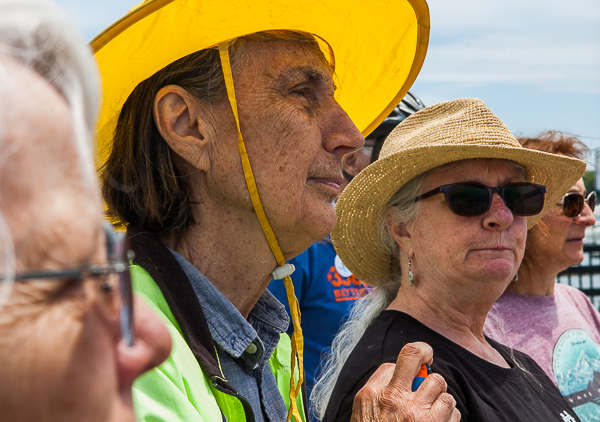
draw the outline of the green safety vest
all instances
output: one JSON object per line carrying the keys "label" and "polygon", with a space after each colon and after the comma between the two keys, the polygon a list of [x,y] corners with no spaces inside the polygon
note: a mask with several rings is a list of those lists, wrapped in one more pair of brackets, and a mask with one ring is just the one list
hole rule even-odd
{"label": "green safety vest", "polygon": [[[186,342],[178,323],[171,312],[161,291],[148,272],[138,265],[131,265],[132,282],[135,293],[143,298],[148,305],[166,324],[172,339],[172,352],[168,359],[159,366],[139,377],[133,385],[133,399],[136,415],[140,422],[160,422],[223,421],[223,414],[228,422],[254,421],[253,414],[247,418],[244,408],[245,400],[228,391],[224,391],[210,379],[210,374],[205,374]],[[287,408],[290,408],[289,395],[291,368],[291,343],[287,334],[282,333],[278,344],[269,361],[276,383]],[[306,420],[301,394],[296,400],[302,419]],[[296,381],[298,377],[296,368]]]}

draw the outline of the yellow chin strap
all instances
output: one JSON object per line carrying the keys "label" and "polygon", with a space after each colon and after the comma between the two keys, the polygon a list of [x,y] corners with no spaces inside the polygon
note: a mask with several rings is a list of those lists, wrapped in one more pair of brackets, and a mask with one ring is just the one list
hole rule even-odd
{"label": "yellow chin strap", "polygon": [[[243,138],[240,127],[238,111],[230,60],[228,50],[229,42],[219,43],[220,58],[228,97],[236,121],[239,143],[239,151],[246,182],[252,203],[269,246],[280,268],[286,265],[284,256],[279,246],[273,231],[266,215],[260,199]],[[286,274],[284,281],[293,324],[291,370],[290,389],[289,393],[290,403],[286,422],[290,422],[292,415],[297,422],[302,422],[297,405],[296,399],[300,393],[303,377],[303,338],[300,323],[300,311],[298,302],[294,292],[294,288],[290,276]],[[297,356],[299,378],[296,384],[294,379],[296,360]]]}

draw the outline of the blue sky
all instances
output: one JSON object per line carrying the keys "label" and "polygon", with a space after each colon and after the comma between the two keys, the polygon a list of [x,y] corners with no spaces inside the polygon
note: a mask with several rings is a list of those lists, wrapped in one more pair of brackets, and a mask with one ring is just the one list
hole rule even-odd
{"label": "blue sky", "polygon": [[482,98],[516,135],[534,135],[542,130],[553,129],[578,135],[591,149],[600,148],[600,1],[596,0],[488,0],[429,0],[431,19],[431,34],[430,45],[424,66],[412,89],[428,105],[458,97],[472,96]]}
{"label": "blue sky", "polygon": [[[516,135],[534,135],[542,130],[553,129],[577,135],[592,149],[600,148],[600,0],[428,0],[431,18],[431,32],[430,43],[424,66],[411,91],[417,95],[428,105],[461,97],[477,97],[483,99],[494,113],[498,115]],[[58,2],[78,23],[86,39],[90,40],[106,27],[126,13],[137,2],[125,0],[58,0]],[[593,163],[592,154],[587,161]]]}

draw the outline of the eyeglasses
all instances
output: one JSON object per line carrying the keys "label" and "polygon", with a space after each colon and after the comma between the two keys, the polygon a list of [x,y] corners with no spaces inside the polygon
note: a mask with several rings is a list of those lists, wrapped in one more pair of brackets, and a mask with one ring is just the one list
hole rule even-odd
{"label": "eyeglasses", "polygon": [[511,183],[501,187],[491,187],[475,182],[466,182],[444,185],[427,192],[414,199],[418,201],[433,196],[439,193],[444,193],[447,202],[452,212],[460,216],[476,216],[481,215],[488,211],[491,205],[493,193],[498,192],[509,210],[516,216],[531,216],[539,214],[543,210],[546,188],[544,186],[526,182]]}
{"label": "eyeglasses", "polygon": [[[104,227],[106,236],[107,264],[89,264],[76,268],[59,270],[35,271],[15,274],[13,278],[14,282],[26,282],[30,280],[45,279],[75,279],[82,281],[89,279],[101,279],[101,289],[106,292],[112,292],[111,275],[116,274],[118,279],[118,291],[121,302],[110,304],[111,308],[120,307],[120,317],[121,335],[127,345],[131,347],[135,344],[133,324],[133,294],[128,261],[133,258],[133,252],[126,248],[126,232],[114,232],[110,223],[105,223]],[[0,275],[0,282],[8,277]]]}
{"label": "eyeglasses", "polygon": [[368,143],[366,140],[365,143],[361,149],[360,150],[363,154],[370,158],[372,157],[373,152],[375,145],[374,143]]}
{"label": "eyeglasses", "polygon": [[573,218],[579,216],[583,211],[585,202],[589,206],[592,212],[594,212],[596,203],[596,194],[594,190],[584,199],[583,195],[579,193],[569,193],[564,196],[556,205],[562,205],[562,210],[564,215],[569,218]]}
{"label": "eyeglasses", "polygon": [[367,138],[361,150],[366,156],[370,158],[370,165],[377,160],[386,137],[385,136],[378,138]]}

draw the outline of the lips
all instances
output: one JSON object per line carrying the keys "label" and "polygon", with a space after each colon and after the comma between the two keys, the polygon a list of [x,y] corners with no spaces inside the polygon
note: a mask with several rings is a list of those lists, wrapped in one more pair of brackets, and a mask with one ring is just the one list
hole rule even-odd
{"label": "lips", "polygon": [[511,248],[507,247],[509,246],[501,245],[494,245],[496,246],[483,247],[480,249],[495,250],[510,250]]}
{"label": "lips", "polygon": [[342,179],[340,178],[313,178],[312,180],[317,181],[315,182],[326,184],[333,187],[338,187],[342,184]]}
{"label": "lips", "polygon": [[343,181],[343,177],[341,176],[334,176],[330,177],[312,177],[307,180],[324,185],[329,187],[335,190],[339,193],[341,193],[341,191],[340,187]]}
{"label": "lips", "polygon": [[[569,241],[581,242],[583,241],[585,237],[585,233],[583,232],[584,233],[579,232],[581,233],[576,233],[573,235],[568,236],[566,240]],[[571,231],[576,231],[574,230],[573,230]]]}
{"label": "lips", "polygon": [[482,247],[474,248],[473,251],[478,251],[485,252],[483,251],[498,252],[512,252],[512,249],[507,246],[503,245],[494,245],[496,246]]}

